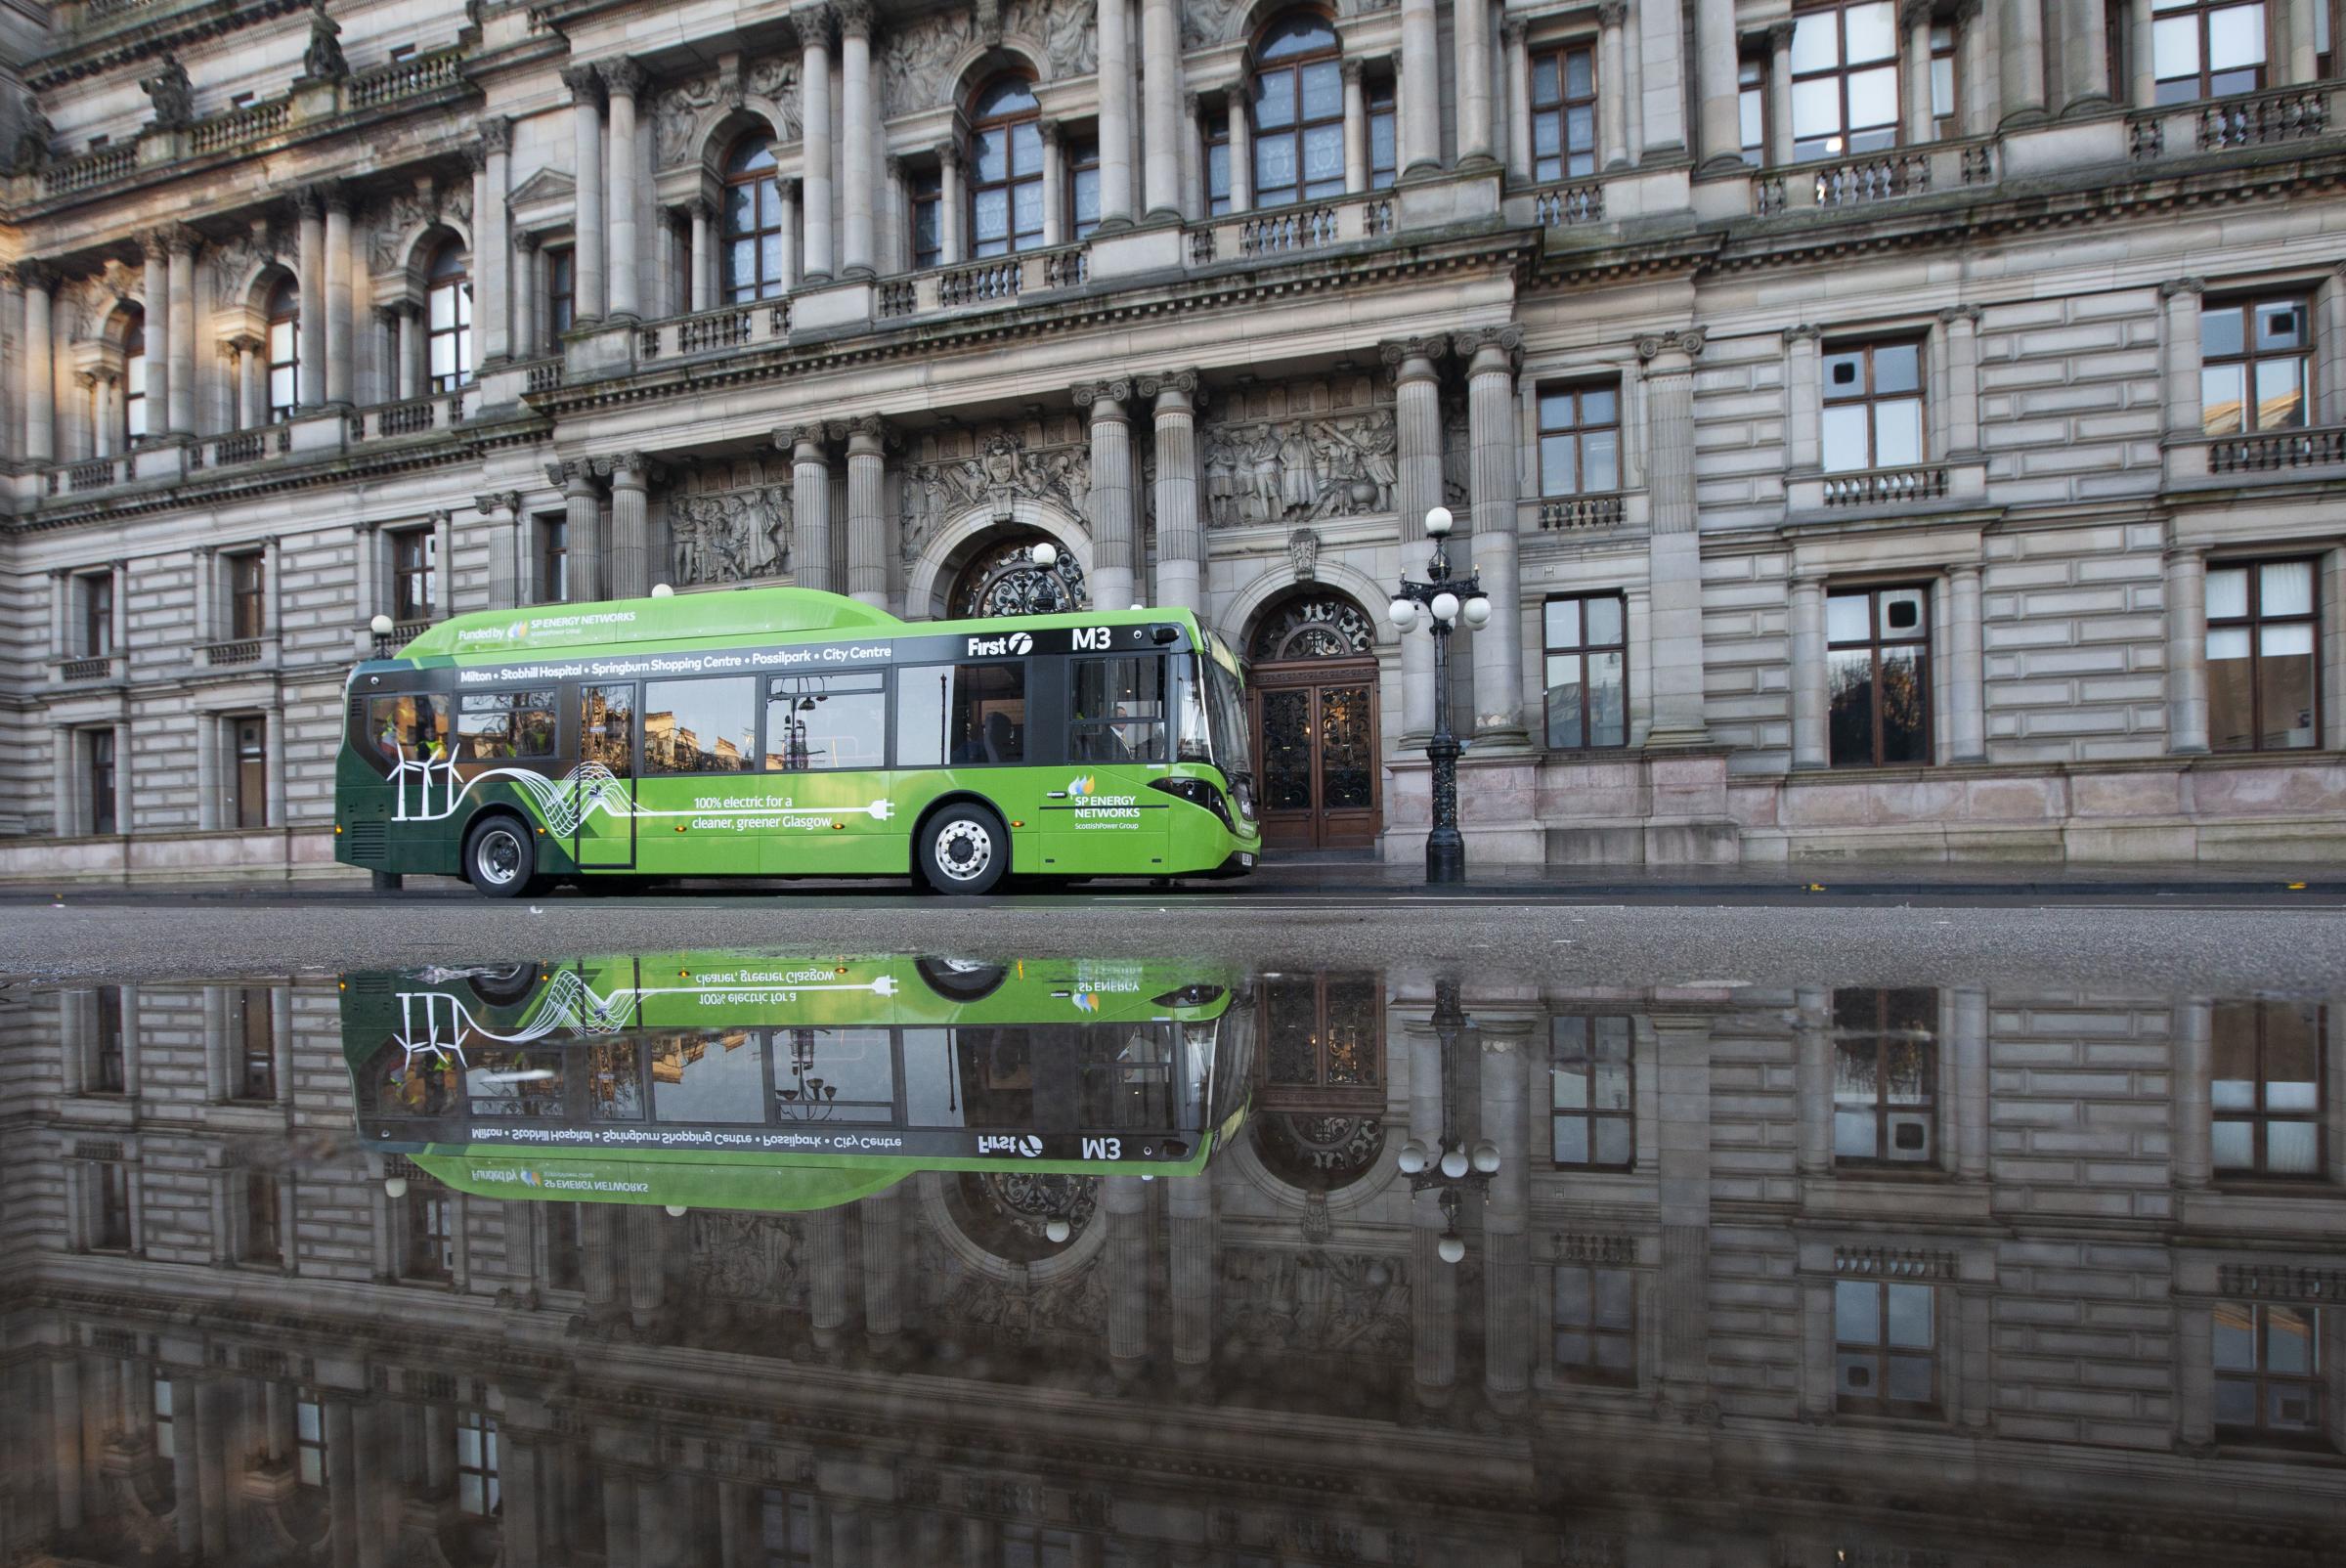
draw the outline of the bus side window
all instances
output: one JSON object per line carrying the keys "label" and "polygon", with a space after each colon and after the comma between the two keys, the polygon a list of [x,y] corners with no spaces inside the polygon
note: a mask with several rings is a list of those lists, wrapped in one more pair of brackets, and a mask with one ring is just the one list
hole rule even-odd
{"label": "bus side window", "polygon": [[769,679],[765,722],[764,768],[769,771],[795,771],[884,768],[887,726],[885,677],[878,672],[854,674],[786,675]]}
{"label": "bus side window", "polygon": [[1070,759],[1079,762],[1161,762],[1165,761],[1164,659],[1156,656],[1122,656],[1071,661]]}
{"label": "bus side window", "polygon": [[1021,663],[911,667],[897,671],[896,766],[900,768],[1022,762],[1026,754],[1026,664]]}
{"label": "bus side window", "polygon": [[551,691],[465,694],[459,701],[457,760],[461,762],[490,762],[552,757],[555,743],[554,698]]}
{"label": "bus side window", "polygon": [[438,761],[447,756],[449,735],[449,703],[447,697],[431,694],[413,693],[370,698],[369,714],[369,740],[375,756],[386,768],[404,762]]}

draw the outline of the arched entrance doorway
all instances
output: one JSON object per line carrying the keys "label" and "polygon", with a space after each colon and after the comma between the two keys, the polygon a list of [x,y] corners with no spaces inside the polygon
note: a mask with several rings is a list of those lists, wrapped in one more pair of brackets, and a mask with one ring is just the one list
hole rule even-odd
{"label": "arched entrance doorway", "polygon": [[[958,620],[1021,615],[1061,613],[1081,608],[1085,598],[1085,575],[1071,552],[1040,531],[1029,529],[988,540],[960,570],[947,600],[947,615]],[[1050,543],[1058,553],[1054,565],[1046,569],[1034,560],[1035,547]]]}
{"label": "arched entrance doorway", "polygon": [[1262,779],[1258,811],[1267,849],[1358,849],[1372,846],[1381,825],[1377,712],[1378,669],[1373,653],[1374,628],[1368,615],[1348,598],[1325,592],[1289,597],[1265,612],[1249,640],[1256,746]]}

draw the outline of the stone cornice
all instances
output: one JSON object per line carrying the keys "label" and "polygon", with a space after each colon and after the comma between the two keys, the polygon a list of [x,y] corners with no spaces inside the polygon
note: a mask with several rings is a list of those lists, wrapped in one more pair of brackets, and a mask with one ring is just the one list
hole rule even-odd
{"label": "stone cornice", "polygon": [[236,32],[309,9],[309,0],[214,0],[213,4],[180,10],[65,43],[62,47],[31,62],[24,75],[25,84],[35,92],[181,50],[190,45]]}

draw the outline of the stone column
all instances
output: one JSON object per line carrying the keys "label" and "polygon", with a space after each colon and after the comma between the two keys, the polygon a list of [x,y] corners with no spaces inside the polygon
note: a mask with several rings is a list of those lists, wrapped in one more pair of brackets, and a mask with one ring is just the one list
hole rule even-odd
{"label": "stone column", "polygon": [[1142,0],[1142,29],[1144,99],[1145,200],[1151,221],[1179,219],[1179,118],[1183,76],[1181,25],[1177,0]]}
{"label": "stone column", "polygon": [[175,1374],[168,1379],[174,1422],[174,1454],[172,1463],[174,1487],[173,1519],[177,1546],[184,1556],[195,1560],[206,1554],[207,1519],[200,1471],[201,1445],[197,1428],[198,1385],[193,1376]]}
{"label": "stone column", "polygon": [[[1528,23],[1524,19],[1507,17],[1502,7],[1501,22],[1506,99],[1507,176],[1514,183],[1530,183],[1533,177],[1534,163],[1531,108],[1531,68],[1528,50]],[[1598,83],[1600,94],[1619,94],[1625,115],[1628,102],[1627,84],[1616,65],[1607,67],[1615,72]]]}
{"label": "stone column", "polygon": [[1762,138],[1766,162],[1774,167],[1789,164],[1796,158],[1791,103],[1791,71],[1790,53],[1795,24],[1787,20],[1770,25],[1766,31],[1769,48],[1769,68],[1765,96],[1765,110]]}
{"label": "stone column", "polygon": [[[1424,543],[1424,517],[1443,499],[1441,389],[1435,364],[1446,346],[1440,338],[1388,342],[1380,347],[1381,356],[1396,371],[1397,466],[1396,508],[1405,556],[1412,570],[1418,565],[1410,547]],[[1433,731],[1433,644],[1429,636],[1407,636],[1402,639],[1405,735],[1421,737]]]}
{"label": "stone column", "polygon": [[28,462],[43,464],[53,461],[55,451],[55,393],[53,307],[54,270],[43,262],[28,260],[18,263],[14,273],[24,296],[24,322],[22,395],[23,425],[23,456]]}
{"label": "stone column", "polygon": [[1821,466],[1821,406],[1819,380],[1821,333],[1814,326],[1799,325],[1785,329],[1786,353],[1786,455],[1788,471],[1797,474],[1814,473]]}
{"label": "stone column", "polygon": [[721,261],[714,251],[716,206],[707,196],[694,196],[688,204],[691,223],[691,259],[689,280],[688,310],[696,314],[716,307],[716,281]]}
{"label": "stone column", "polygon": [[485,165],[476,189],[473,269],[476,277],[474,310],[475,333],[479,352],[476,364],[500,363],[515,358],[511,285],[512,260],[509,244],[508,194],[510,183],[511,119],[494,115],[482,121],[480,145]]}
{"label": "stone column", "polygon": [[1796,1097],[1798,1104],[1796,1167],[1803,1178],[1821,1178],[1831,1175],[1833,1094],[1835,1071],[1834,1022],[1830,990],[1823,987],[1800,987],[1795,990],[1794,1029]]}
{"label": "stone column", "polygon": [[644,69],[630,59],[606,62],[597,68],[607,96],[609,122],[606,148],[608,175],[608,316],[630,323],[640,318],[637,167],[641,150],[637,143],[637,101],[646,80]]}
{"label": "stone column", "polygon": [[1489,1186],[1482,1224],[1486,1254],[1484,1274],[1484,1372],[1486,1392],[1502,1404],[1519,1398],[1528,1390],[1531,1367],[1532,1298],[1528,1231],[1530,1146],[1527,1111],[1529,1020],[1486,1021],[1479,1029],[1479,1106],[1482,1136],[1497,1148],[1499,1162]]}
{"label": "stone column", "polygon": [[[2082,112],[2108,106],[2111,102],[2106,28],[2107,0],[2053,0],[2060,8],[2062,27],[2062,99],[2064,113]],[[1923,26],[1926,57],[1928,49],[1928,6],[1924,7]]]}
{"label": "stone column", "polygon": [[1984,727],[1983,622],[1981,589],[1982,570],[1978,563],[1958,563],[1949,568],[1947,653],[1948,739],[1951,762],[1982,762],[1986,761]]}
{"label": "stone column", "polygon": [[876,271],[874,190],[879,171],[878,121],[871,60],[873,18],[869,0],[846,0],[836,8],[841,31],[842,107],[844,125],[842,187],[845,207],[841,258],[845,276],[871,277]]}
{"label": "stone column", "polygon": [[2212,1177],[2210,1080],[2212,1068],[2212,1003],[2206,998],[2190,998],[2177,1003],[2173,1015],[2172,1137],[2171,1169],[2174,1186],[2186,1190],[2205,1189]]}
{"label": "stone column", "polygon": [[1397,86],[1401,172],[1404,177],[1440,168],[1441,161],[1439,80],[1435,64],[1440,58],[1436,0],[1402,0],[1400,71]]}
{"label": "stone column", "polygon": [[573,459],[549,466],[549,476],[562,486],[565,503],[567,563],[566,598],[572,603],[601,599],[608,567],[600,502],[589,464],[584,459]]}
{"label": "stone column", "polygon": [[233,340],[239,351],[240,400],[239,427],[248,430],[259,430],[269,422],[268,380],[268,359],[265,340],[252,335],[240,335]]}
{"label": "stone column", "polygon": [[2201,395],[2200,305],[2205,285],[2201,279],[2189,277],[2160,283],[2163,305],[2162,375],[2164,382],[2164,432],[2171,440],[2195,441],[2204,434]]}
{"label": "stone column", "polygon": [[575,326],[599,321],[606,312],[604,164],[601,113],[602,79],[594,65],[582,64],[563,67],[559,75],[572,96],[575,193],[574,199],[573,301]]}
{"label": "stone column", "polygon": [[[515,359],[536,359],[549,349],[549,334],[539,315],[537,284],[540,266],[540,236],[526,230],[515,230],[511,237],[515,253],[511,272],[512,295],[512,352]],[[558,352],[558,343],[550,346]]]}
{"label": "stone column", "polygon": [[1999,9],[1998,28],[2001,57],[2001,99],[2004,125],[2020,125],[2038,122],[2046,117],[2044,27],[2044,0],[1993,0]]}
{"label": "stone column", "polygon": [[[2316,28],[2318,15],[2324,7],[2331,7],[2331,0],[2284,0],[2283,9],[2286,20],[2287,51],[2287,85],[2312,84],[2320,79],[2318,39]],[[2334,30],[2340,19],[2332,7],[2329,20]],[[2331,41],[2333,57],[2340,43],[2333,31]]]}
{"label": "stone column", "polygon": [[1486,168],[1497,162],[1494,135],[1492,49],[1493,22],[1490,0],[1453,0],[1458,163],[1460,167]]}
{"label": "stone column", "polygon": [[1130,1374],[1147,1357],[1150,1337],[1149,1311],[1151,1249],[1147,1216],[1148,1189],[1138,1176],[1108,1176],[1101,1179],[1102,1196],[1096,1222],[1107,1226],[1108,1351],[1120,1376]]}
{"label": "stone column", "polygon": [[829,519],[830,485],[823,428],[818,424],[805,424],[791,429],[778,443],[786,441],[792,450],[794,468],[793,499],[794,532],[792,562],[795,583],[800,588],[833,590]]}
{"label": "stone column", "polygon": [[1413,1391],[1421,1404],[1438,1409],[1450,1404],[1456,1380],[1457,1294],[1457,1266],[1442,1260],[1437,1249],[1446,1225],[1435,1191],[1416,1193],[1411,1204],[1411,1286]]}
{"label": "stone column", "polygon": [[849,594],[860,602],[885,609],[889,600],[888,529],[884,504],[886,425],[878,416],[863,416],[848,424],[847,440],[847,573]]}
{"label": "stone column", "polygon": [[1229,137],[1229,165],[1232,214],[1247,211],[1255,207],[1250,113],[1247,107],[1251,94],[1251,75],[1242,68],[1227,98],[1226,109]]}
{"label": "stone column", "polygon": [[1183,98],[1182,132],[1182,209],[1185,222],[1196,222],[1206,217],[1209,203],[1206,194],[1205,149],[1206,126],[1201,95],[1194,90],[1185,90]]}
{"label": "stone column", "polygon": [[113,430],[108,417],[104,380],[98,371],[76,370],[72,378],[81,391],[78,401],[82,422],[89,435],[87,454],[90,457],[106,457],[113,455]]}
{"label": "stone column", "polygon": [[935,150],[940,171],[940,212],[939,240],[942,265],[955,265],[968,259],[967,242],[965,238],[966,204],[959,145],[949,140],[938,145]]}
{"label": "stone column", "polygon": [[611,487],[611,538],[608,565],[608,595],[613,598],[642,598],[649,591],[648,479],[646,458],[639,453],[629,452],[606,460],[604,464]]}
{"label": "stone column", "polygon": [[325,200],[326,374],[326,402],[336,407],[349,407],[353,401],[355,359],[353,333],[353,313],[355,255],[350,198],[337,187],[328,192]]}
{"label": "stone column", "polygon": [[1047,248],[1065,243],[1067,223],[1066,170],[1061,127],[1057,121],[1046,120],[1039,124],[1043,152],[1043,224],[1042,242]]}
{"label": "stone column", "polygon": [[1649,659],[1654,717],[1648,746],[1698,745],[1706,741],[1699,540],[1693,466],[1692,389],[1694,361],[1704,347],[1705,333],[1699,328],[1638,341],[1648,420],[1645,454],[1652,528],[1649,544],[1651,648]]}
{"label": "stone column", "polygon": [[1131,113],[1132,73],[1129,0],[1100,0],[1097,9],[1097,63],[1096,89],[1100,152],[1101,233],[1130,226],[1134,213]]}
{"label": "stone column", "polygon": [[1169,1297],[1173,1361],[1179,1369],[1203,1369],[1210,1365],[1212,1354],[1212,1300],[1214,1262],[1215,1194],[1211,1177],[1201,1176],[1165,1182],[1169,1253]]}
{"label": "stone column", "polygon": [[1827,704],[1823,582],[1817,576],[1796,575],[1791,581],[1789,604],[1792,766],[1796,769],[1821,769],[1828,765],[1826,718]]}
{"label": "stone column", "polygon": [[1348,195],[1366,192],[1368,184],[1370,156],[1365,84],[1365,62],[1357,58],[1341,61],[1343,87],[1345,189]]}
{"label": "stone column", "polygon": [[1090,590],[1095,608],[1117,611],[1142,600],[1144,589],[1139,578],[1135,536],[1130,427],[1124,405],[1132,391],[1128,381],[1078,384],[1072,394],[1076,406],[1088,414],[1090,444],[1090,488],[1086,513],[1095,551]]}
{"label": "stone column", "polygon": [[1943,1031],[1948,1041],[1955,1114],[1953,1132],[1953,1172],[1961,1181],[1985,1181],[1989,1174],[1989,1121],[1991,1111],[1987,992],[1982,986],[1952,986],[1942,993]]}
{"label": "stone column", "polygon": [[[1626,67],[1625,27],[1628,11],[1626,0],[1605,0],[1598,8],[1600,26],[1598,91],[1599,130],[1602,166],[1608,169],[1627,167],[1629,161],[1627,126],[1629,95]],[[1527,93],[1525,107],[1515,111],[1524,124],[1528,154],[1529,115]],[[1516,32],[1519,48],[1521,34]]]}
{"label": "stone column", "polygon": [[808,283],[830,282],[835,268],[833,241],[834,178],[831,93],[831,30],[835,13],[824,4],[795,14],[803,45],[801,83],[803,102],[802,176],[804,183],[804,276]]}
{"label": "stone column", "polygon": [[1660,1395],[1677,1407],[1702,1407],[1710,1398],[1708,1291],[1712,1167],[1711,1024],[1701,1015],[1654,1015],[1656,1043],[1659,1116],[1657,1168],[1658,1215],[1662,1230]]}
{"label": "stone column", "polygon": [[[784,177],[777,181],[781,198],[780,218],[784,239],[781,281],[785,292],[796,289],[803,275],[804,262],[803,247],[799,240],[799,214],[804,204],[801,180],[794,177]],[[722,303],[721,274],[712,278],[712,304]]]}
{"label": "stone column", "polygon": [[904,1247],[901,1188],[891,1187],[861,1199],[857,1205],[860,1229],[864,1314],[867,1333],[875,1340],[887,1340],[901,1331],[903,1321],[901,1294],[902,1258]]}
{"label": "stone column", "polygon": [[477,496],[473,505],[482,516],[488,540],[487,607],[494,610],[517,607],[523,600],[528,559],[520,547],[518,513],[520,494],[509,491]]}
{"label": "stone column", "polygon": [[2152,0],[2129,0],[2127,35],[2129,47],[2129,105],[2136,109],[2150,109],[2156,106],[2154,37],[2154,18]]}
{"label": "stone column", "polygon": [[1497,744],[1528,744],[1523,713],[1522,625],[1517,508],[1519,448],[1514,370],[1522,340],[1521,329],[1512,326],[1460,332],[1453,347],[1467,361],[1472,515],[1467,539],[1469,562],[1478,570],[1493,612],[1489,627],[1472,637],[1475,738]]}
{"label": "stone column", "polygon": [[1695,63],[1699,108],[1699,143],[1704,168],[1723,169],[1741,164],[1739,60],[1735,30],[1734,0],[1696,0]]}
{"label": "stone column", "polygon": [[1992,136],[2001,123],[2001,54],[1998,36],[1998,6],[1988,0],[1960,0],[1957,10],[1959,95],[1966,136]]}
{"label": "stone column", "polygon": [[1925,146],[1935,139],[1931,87],[1931,40],[1933,0],[1903,0],[1898,9],[1901,113],[1904,141],[1911,147]]}
{"label": "stone column", "polygon": [[1143,377],[1138,385],[1142,395],[1152,399],[1156,467],[1155,498],[1158,548],[1156,603],[1168,607],[1183,607],[1202,614],[1204,544],[1197,494],[1193,396],[1198,388],[1194,371]]}
{"label": "stone column", "polygon": [[158,229],[141,237],[147,353],[143,388],[147,402],[150,439],[162,435],[170,428],[168,417],[170,403],[170,288],[167,254],[167,230]]}
{"label": "stone column", "polygon": [[326,240],[323,189],[313,186],[304,189],[297,197],[297,284],[299,319],[297,329],[296,405],[303,410],[315,409],[324,402],[327,383],[326,366],[327,331],[326,327]]}
{"label": "stone column", "polygon": [[848,1319],[847,1241],[844,1212],[836,1207],[809,1214],[805,1222],[806,1271],[809,1284],[810,1322],[819,1345],[832,1343]]}
{"label": "stone column", "polygon": [[2164,556],[2164,605],[2166,637],[2169,754],[2203,755],[2208,749],[2209,706],[2205,648],[2205,558],[2194,548],[2170,544]]}
{"label": "stone column", "polygon": [[385,308],[382,313],[391,327],[392,354],[395,370],[394,394],[401,401],[416,398],[421,390],[420,374],[422,335],[419,331],[420,307],[413,299],[405,299]]}
{"label": "stone column", "polygon": [[[1937,314],[1944,327],[1947,405],[1945,457],[1956,459],[1977,457],[1979,449],[1977,348],[1977,331],[1982,313],[1978,306],[1967,305],[1944,308]],[[1817,400],[1809,399],[1812,409]]]}
{"label": "stone column", "polygon": [[77,1357],[68,1350],[59,1351],[50,1363],[51,1446],[57,1525],[62,1532],[78,1531],[83,1523],[82,1495],[82,1407]]}

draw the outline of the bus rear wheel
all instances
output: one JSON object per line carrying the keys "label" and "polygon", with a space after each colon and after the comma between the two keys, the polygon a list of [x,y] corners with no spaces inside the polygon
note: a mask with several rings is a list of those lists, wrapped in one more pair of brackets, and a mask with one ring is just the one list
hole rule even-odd
{"label": "bus rear wheel", "polygon": [[465,877],[479,893],[492,897],[518,897],[537,891],[535,839],[526,826],[510,816],[497,815],[478,823],[466,837],[463,863]]}
{"label": "bus rear wheel", "polygon": [[1010,843],[1000,817],[985,807],[972,804],[955,804],[939,809],[924,822],[917,842],[923,878],[937,892],[950,894],[983,894],[994,888],[1008,869]]}

